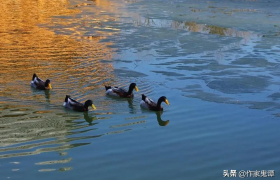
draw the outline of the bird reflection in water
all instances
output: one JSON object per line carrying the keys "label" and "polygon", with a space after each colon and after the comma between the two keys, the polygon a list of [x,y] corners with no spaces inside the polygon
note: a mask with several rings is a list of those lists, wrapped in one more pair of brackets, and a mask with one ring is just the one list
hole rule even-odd
{"label": "bird reflection in water", "polygon": [[91,123],[95,120],[97,120],[97,117],[96,116],[92,116],[87,113],[89,112],[84,112],[84,118],[90,125],[94,125],[99,123]]}
{"label": "bird reflection in water", "polygon": [[50,91],[49,90],[45,90],[45,94],[46,102],[50,103]]}
{"label": "bird reflection in water", "polygon": [[[126,101],[128,103],[129,113],[134,114],[138,113],[137,112],[137,107],[136,109],[134,105],[133,104],[133,100],[134,102],[133,98],[120,98],[112,96],[108,96],[108,98],[113,99],[113,100],[118,102],[119,103],[123,103],[124,105]],[[119,108],[120,107],[122,107],[122,104],[120,104]],[[115,107],[115,104],[114,105]]]}
{"label": "bird reflection in water", "polygon": [[156,113],[158,124],[161,126],[167,126],[169,122],[169,120],[164,121],[164,120],[161,119],[161,115],[163,114],[163,111],[157,111],[154,113]]}
{"label": "bird reflection in water", "polygon": [[129,112],[133,114],[135,114],[137,112],[135,107],[133,105],[133,100],[134,99],[130,98],[125,99],[127,100],[129,109],[130,111]]}
{"label": "bird reflection in water", "polygon": [[[41,97],[39,98],[37,97],[39,96],[43,96],[42,91],[37,89],[35,89],[31,87],[32,88],[30,88],[33,94],[33,96],[35,99],[41,99]],[[48,90],[44,90],[45,98],[46,102],[48,103],[52,102],[50,100],[51,92]]]}

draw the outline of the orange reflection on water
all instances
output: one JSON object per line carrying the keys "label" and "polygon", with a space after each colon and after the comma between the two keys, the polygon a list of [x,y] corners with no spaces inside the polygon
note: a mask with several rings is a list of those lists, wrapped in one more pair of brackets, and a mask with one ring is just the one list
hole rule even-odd
{"label": "orange reflection on water", "polygon": [[[105,38],[106,34],[102,35],[84,36],[84,32],[73,24],[81,23],[78,19],[72,18],[57,18],[59,22],[53,20],[52,16],[63,16],[70,17],[80,12],[78,8],[70,8],[68,0],[55,0],[51,1],[43,0],[19,0],[15,1],[7,1],[1,2],[0,9],[0,54],[1,69],[0,80],[0,96],[4,96],[18,99],[27,97],[27,93],[30,93],[30,87],[26,88],[30,81],[34,72],[44,80],[49,78],[55,81],[54,88],[59,89],[80,89],[84,92],[95,87],[86,84],[93,84],[97,86],[101,86],[103,81],[109,79],[114,75],[111,73],[113,69],[109,64],[100,63],[100,60],[110,60],[112,56],[112,51],[108,46],[112,43],[100,43],[99,41]],[[55,24],[64,31],[68,31],[69,29],[80,36],[80,40],[75,39],[71,35],[59,35],[48,29],[38,26],[41,24]],[[72,29],[63,25],[72,25]]]}

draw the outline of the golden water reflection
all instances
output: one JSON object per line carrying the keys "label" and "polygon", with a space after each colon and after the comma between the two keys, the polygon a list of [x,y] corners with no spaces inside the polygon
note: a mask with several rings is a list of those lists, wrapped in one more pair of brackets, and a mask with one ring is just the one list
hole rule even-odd
{"label": "golden water reflection", "polygon": [[[37,25],[40,24],[51,24],[52,20],[51,16],[69,16],[79,13],[79,9],[76,8],[68,9],[68,1],[64,0],[47,1],[43,0],[39,1],[28,0],[26,1],[4,1],[0,7],[0,33],[1,37],[0,46],[1,60],[0,89],[0,96],[7,96],[15,98],[28,98],[23,95],[31,90],[25,88],[30,81],[32,74],[36,72],[38,76],[44,79],[48,78],[54,81],[54,89],[66,89],[70,87],[78,89],[84,88],[80,91],[83,93],[94,88],[92,85],[101,86],[103,81],[107,81],[114,76],[112,74],[113,67],[108,64],[100,63],[100,60],[110,60],[112,56],[112,51],[108,46],[112,43],[101,43],[98,41],[106,36],[86,36],[84,41],[78,41],[67,35],[57,35],[52,31]],[[77,24],[77,20],[71,19],[67,19],[67,24]],[[79,32],[79,28],[73,30],[84,38],[84,32]],[[59,28],[65,30],[61,23]],[[95,16],[96,20],[99,17]],[[66,22],[66,19],[61,19]]]}
{"label": "golden water reflection", "polygon": [[[79,133],[80,129],[84,129],[84,126],[78,126],[79,122],[74,122],[75,119],[79,118],[79,115],[73,116],[75,115],[70,116],[55,114],[51,111],[47,111],[37,112],[32,109],[25,107],[25,109],[21,109],[18,107],[3,105],[0,104],[0,108],[1,112],[0,121],[1,126],[0,131],[0,158],[4,158],[22,156],[33,155],[51,151],[60,151],[66,150],[70,148],[88,144],[89,143],[70,143],[70,142],[79,140],[84,139],[89,139],[99,137],[102,135],[89,136],[73,137],[66,137],[73,134]],[[16,151],[23,151],[25,152],[9,153]],[[25,142],[31,142],[27,144],[21,144]],[[11,115],[14,114],[14,116],[4,116],[7,115]],[[37,141],[43,139],[45,141]]]}
{"label": "golden water reflection", "polygon": [[[107,35],[112,35],[112,32],[97,34],[86,35],[86,32],[80,27],[84,26],[83,21],[74,16],[81,12],[80,6],[74,7],[66,0],[55,0],[51,1],[43,0],[17,0],[15,1],[2,1],[0,7],[0,66],[1,70],[0,77],[0,107],[1,111],[0,116],[0,158],[6,158],[39,154],[45,152],[56,151],[60,152],[75,147],[90,144],[75,142],[82,139],[90,139],[102,136],[99,135],[72,137],[68,137],[69,135],[82,133],[89,125],[81,125],[73,120],[84,118],[83,115],[68,115],[62,110],[55,112],[49,108],[58,109],[62,109],[61,105],[66,94],[70,94],[76,96],[77,100],[87,98],[86,96],[97,97],[103,92],[95,90],[103,87],[103,82],[109,82],[114,78],[113,71],[113,67],[108,63],[104,63],[101,61],[110,61],[113,54],[113,50],[107,46],[112,44],[111,42],[101,43],[100,40],[105,39]],[[42,79],[51,79],[53,90],[44,92],[31,89],[29,84],[31,79],[34,72]],[[97,27],[102,25],[103,18],[100,10],[109,11],[111,6],[106,6],[110,1],[96,1],[90,5],[99,7],[90,9],[93,11],[97,9],[94,15],[95,21],[88,25]],[[61,33],[58,33],[51,28],[52,25],[58,26]],[[93,121],[96,117],[86,116],[85,120]],[[60,171],[70,170],[72,167],[60,168]],[[70,29],[74,33],[66,34]],[[111,19],[108,14],[107,20]],[[87,131],[93,130],[88,127]],[[90,123],[91,126],[97,123]],[[91,94],[88,92],[97,92]]]}

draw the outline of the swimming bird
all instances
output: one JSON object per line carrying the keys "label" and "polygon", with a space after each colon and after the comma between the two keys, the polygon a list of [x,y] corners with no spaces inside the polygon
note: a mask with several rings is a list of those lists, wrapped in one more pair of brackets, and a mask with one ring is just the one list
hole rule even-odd
{"label": "swimming bird", "polygon": [[83,104],[69,97],[71,96],[67,95],[66,94],[65,100],[63,104],[63,106],[69,109],[76,111],[83,112],[88,111],[88,107],[91,106],[95,111],[96,107],[92,104],[94,103],[90,100],[88,100]]}
{"label": "swimming bird", "polygon": [[52,89],[52,87],[50,83],[50,80],[48,79],[45,81],[41,80],[34,72],[33,77],[31,82],[31,86],[34,88],[41,90],[48,90]]}
{"label": "swimming bird", "polygon": [[155,102],[151,99],[143,94],[142,95],[142,99],[140,103],[140,106],[145,109],[147,109],[153,111],[163,111],[163,107],[161,105],[162,102],[165,102],[168,106],[169,104],[169,103],[166,97],[164,96],[163,96],[159,98],[157,103]]}
{"label": "swimming bird", "polygon": [[122,88],[107,86],[105,86],[107,96],[108,95],[117,97],[132,98],[134,96],[132,92],[134,88],[137,92],[138,90],[138,89],[136,85],[136,83],[131,83],[129,87],[129,90],[128,91]]}

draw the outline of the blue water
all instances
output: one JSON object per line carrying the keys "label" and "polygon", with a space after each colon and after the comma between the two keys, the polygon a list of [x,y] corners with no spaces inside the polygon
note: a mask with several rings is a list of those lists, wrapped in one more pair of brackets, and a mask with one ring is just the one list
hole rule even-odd
{"label": "blue water", "polygon": [[[171,1],[158,0],[148,1],[86,1],[78,0],[43,2],[38,3],[28,0],[24,2],[5,2],[0,9],[1,38],[0,47],[1,54],[0,99],[0,179],[96,179],[100,180],[119,179],[125,180],[162,179],[192,179],[196,180],[223,179],[224,170],[250,171],[274,170],[276,179],[280,167],[278,157],[280,146],[277,139],[279,135],[279,71],[280,47],[279,43],[280,27],[278,1],[240,1],[195,1],[191,0]],[[127,88],[131,82],[135,82],[139,89],[132,100],[110,98],[105,95],[104,85],[115,85]],[[64,109],[62,104],[67,93],[79,101],[92,100],[97,109],[84,114]],[[164,95],[168,98],[170,105],[163,104],[164,111],[160,113],[151,112],[141,109],[139,105],[143,93],[155,100]],[[34,71],[43,79],[51,79],[53,89],[48,93],[31,89],[29,84]]]}

